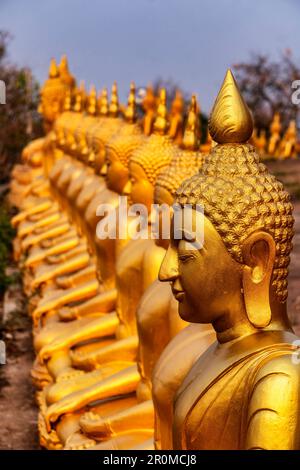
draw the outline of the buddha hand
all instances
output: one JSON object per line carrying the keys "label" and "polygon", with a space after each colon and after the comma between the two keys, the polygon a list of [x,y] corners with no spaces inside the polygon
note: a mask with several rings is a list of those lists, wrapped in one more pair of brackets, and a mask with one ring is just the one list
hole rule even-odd
{"label": "buddha hand", "polygon": [[85,413],[80,417],[79,424],[84,434],[93,436],[97,434],[97,437],[106,438],[110,437],[113,433],[110,427],[108,422],[104,420],[101,416],[91,411]]}
{"label": "buddha hand", "polygon": [[82,399],[81,394],[76,394],[76,392],[70,395],[69,395],[62,399],[58,402],[51,404],[48,408],[45,415],[45,421],[48,432],[52,431],[51,430],[51,423],[55,423],[61,416],[67,413],[70,413],[82,407]]}
{"label": "buddha hand", "polygon": [[76,311],[76,309],[71,307],[63,307],[63,308],[59,310],[58,314],[60,319],[63,321],[67,321],[74,320],[78,318]]}
{"label": "buddha hand", "polygon": [[69,345],[68,342],[64,341],[60,341],[59,338],[55,340],[54,340],[49,344],[46,345],[42,347],[37,356],[39,361],[43,363],[50,359],[53,354],[64,349],[68,349]]}

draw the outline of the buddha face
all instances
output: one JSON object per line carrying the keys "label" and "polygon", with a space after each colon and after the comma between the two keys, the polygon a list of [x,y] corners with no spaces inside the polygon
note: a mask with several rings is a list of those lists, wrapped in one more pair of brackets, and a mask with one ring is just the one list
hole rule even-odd
{"label": "buddha face", "polygon": [[[226,307],[241,296],[242,278],[242,265],[233,260],[226,248],[220,236],[208,218],[204,217],[204,242],[202,248],[197,249],[191,241],[191,236],[182,224],[180,228],[181,239],[174,239],[174,231],[172,227],[170,244],[161,267],[159,277],[160,281],[170,281],[173,294],[179,303],[179,313],[182,319],[196,323],[212,323],[220,319],[222,315],[226,316]],[[199,215],[193,208],[193,224]]]}
{"label": "buddha face", "polygon": [[57,90],[44,90],[43,94],[42,92],[41,103],[39,109],[43,114],[44,120],[47,125],[51,125],[55,120],[60,113],[62,108],[62,97],[63,99],[62,93],[57,92]]}
{"label": "buddha face", "polygon": [[160,205],[162,204],[166,204],[170,206],[172,206],[173,202],[174,202],[174,198],[171,192],[165,188],[161,187],[162,186],[158,186],[156,187],[155,198],[155,202]]}
{"label": "buddha face", "polygon": [[[169,206],[169,216],[172,212],[171,205],[172,207],[174,200],[172,193],[165,188],[161,187],[162,186],[158,186],[156,187],[155,196],[155,203],[161,205],[159,206],[165,205]],[[164,218],[162,211],[159,211],[158,217],[159,219],[159,238],[154,240],[156,245],[161,247],[167,249],[169,245],[169,238],[165,238],[162,236],[163,216]]]}
{"label": "buddha face", "polygon": [[92,144],[92,151],[89,157],[89,161],[91,165],[95,167],[95,173],[100,174],[102,168],[105,162],[105,152],[101,151],[100,147],[99,142],[97,139],[93,139]]}
{"label": "buddha face", "polygon": [[130,162],[129,165],[130,182],[126,186],[124,189],[123,194],[130,195],[133,204],[144,204],[147,208],[149,215],[151,211],[151,204],[153,203],[154,191],[153,185],[150,182],[143,168],[138,164],[134,162]]}
{"label": "buddha face", "polygon": [[116,193],[122,194],[123,190],[126,185],[128,181],[129,174],[128,169],[123,165],[118,157],[117,153],[111,149],[107,149],[106,166],[106,179],[107,187],[113,191],[118,192]]}

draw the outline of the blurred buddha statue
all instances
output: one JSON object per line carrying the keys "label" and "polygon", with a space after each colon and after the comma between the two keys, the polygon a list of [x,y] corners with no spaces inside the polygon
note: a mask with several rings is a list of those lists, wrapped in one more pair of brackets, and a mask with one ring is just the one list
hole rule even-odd
{"label": "blurred buddha statue", "polygon": [[179,90],[176,90],[174,99],[173,99],[170,112],[170,119],[169,117],[170,122],[169,135],[174,141],[176,143],[180,145],[182,143],[183,133],[183,122],[184,102],[182,94]]}
{"label": "blurred buddha statue", "polygon": [[[62,216],[62,212],[55,203],[55,199],[59,197],[59,191],[55,192],[56,186],[52,184],[50,199],[54,199],[53,204],[48,211],[40,212],[40,217],[36,217],[30,222],[19,224],[18,231],[18,237],[22,238],[32,233],[35,229],[43,227],[45,229],[39,233],[46,232],[48,228],[58,221]],[[69,187],[70,195],[67,194],[68,197],[64,198],[64,202],[68,207],[68,211],[72,221],[74,216],[73,204],[68,202],[73,200],[75,191],[79,191],[83,181],[88,183],[85,166],[80,162],[74,162],[73,169],[72,182]],[[70,89],[66,94],[64,111],[57,119],[55,125],[55,131],[56,135],[55,142],[59,142],[59,137],[62,130],[62,125],[64,121],[72,118],[69,108],[70,104],[71,91]],[[53,157],[52,163],[46,154],[43,161],[47,161],[47,168],[44,174],[48,175],[55,162],[60,158],[57,154],[59,150],[54,148],[51,153]],[[80,179],[83,172],[85,177]],[[68,174],[71,174],[69,170]]]}
{"label": "blurred buddha statue", "polygon": [[[68,70],[67,61],[65,57],[62,61],[64,65],[57,66],[54,59],[51,60],[49,71],[49,77],[43,86],[41,93],[41,102],[39,107],[39,111],[43,116],[44,124],[46,133],[51,130],[55,121],[62,111],[63,111],[65,95],[68,88],[72,88],[75,83]],[[62,70],[63,76],[59,75]],[[67,75],[70,79],[70,82],[67,78]]]}
{"label": "blurred buddha statue", "polygon": [[[11,202],[19,207],[23,209],[29,209],[37,201],[32,202],[28,197],[32,189],[32,184],[40,177],[44,174],[44,170],[45,150],[49,141],[46,137],[33,140],[23,149],[22,158],[24,164],[15,166],[12,172],[11,193]],[[49,72],[49,76],[41,90],[41,101],[39,106],[39,110],[43,116],[43,120],[46,133],[48,133],[52,128],[56,118],[59,116],[63,109],[63,104],[67,90],[71,88],[60,75],[59,70],[54,59],[52,59],[50,65]],[[15,223],[19,220],[17,217]]]}
{"label": "blurred buddha statue", "polygon": [[297,131],[296,122],[295,120],[291,120],[287,129],[280,143],[280,156],[285,159],[288,158],[295,158],[297,155]]}
{"label": "blurred buddha statue", "polygon": [[[109,204],[115,209],[119,202],[119,194],[115,190],[121,192],[128,179],[128,161],[129,155],[140,142],[142,134],[133,129],[132,133],[136,135],[135,142],[132,142],[127,145],[124,141],[116,156],[113,168],[108,178],[108,182],[113,178],[114,191],[106,187],[98,176],[91,176],[91,182],[87,175],[87,169],[83,168],[78,174],[76,178],[73,177],[67,189],[65,187],[66,197],[72,209],[72,218],[74,222],[78,221],[78,226],[82,230],[85,237],[87,237],[88,244],[97,261],[95,266],[98,270],[98,277],[104,289],[114,289],[115,263],[115,252],[114,250],[115,240],[99,240],[95,239],[96,226],[100,219],[97,213],[97,207],[101,204]],[[69,304],[74,294],[77,297],[79,293],[89,294],[83,281],[92,281],[92,284],[88,284],[92,287],[91,295],[97,294],[94,290],[95,284],[91,278],[95,278],[95,271],[92,265],[85,270],[85,273],[77,273],[65,280],[62,285],[61,280],[59,285],[72,288],[64,292],[54,298],[48,298],[41,301],[33,316],[40,315],[54,308],[61,307],[64,303],[66,295]],[[76,256],[73,260],[69,258],[58,269],[63,270],[75,271],[73,262],[84,258],[86,249],[83,247],[80,254],[77,247],[75,252]],[[77,183],[82,177],[84,173],[89,184],[93,184],[93,192],[90,187],[78,201],[79,207],[79,211],[77,211],[77,204],[76,195],[80,187]],[[103,174],[104,154],[102,151],[101,156],[98,154],[93,165],[100,170]],[[130,92],[128,105],[126,111],[127,115],[134,104],[134,87]],[[37,282],[49,275],[49,270],[42,269],[43,277],[36,280]],[[135,127],[134,119],[128,117],[130,120],[129,126]],[[55,266],[53,270],[53,276],[57,272]],[[86,186],[81,179],[81,186]],[[81,283],[77,289],[76,283]],[[80,299],[82,299],[82,294],[80,294]],[[127,132],[129,138],[129,130]],[[100,161],[102,158],[102,165]]]}
{"label": "blurred buddha statue", "polygon": [[[131,240],[122,250],[117,260],[117,299],[116,308],[118,324],[116,324],[115,341],[110,345],[83,354],[72,352],[72,361],[74,366],[87,369],[98,369],[97,373],[93,372],[80,379],[71,379],[68,384],[60,382],[53,386],[47,395],[47,402],[52,404],[48,409],[46,417],[48,422],[55,422],[59,416],[66,413],[66,405],[70,412],[81,408],[91,401],[95,395],[103,397],[103,389],[107,398],[118,395],[122,395],[135,390],[139,377],[135,363],[137,348],[136,323],[135,314],[138,302],[147,286],[156,279],[163,254],[163,250],[155,245],[154,241],[150,239]],[[177,148],[166,134],[167,128],[166,92],[162,89],[154,128],[154,132],[143,145],[138,147],[132,155],[129,162],[130,180],[123,192],[129,194],[133,203],[144,203],[150,214],[155,181],[158,175],[170,162]],[[121,371],[122,382],[118,386],[119,375],[99,381],[103,375],[101,368],[107,361],[124,362],[126,359],[133,364],[125,370]],[[98,324],[98,337],[103,336],[104,329]],[[40,353],[45,356],[51,351],[51,345]],[[104,316],[103,325],[108,320]],[[72,400],[68,393],[72,392]]]}
{"label": "blurred buddha statue", "polygon": [[156,99],[152,85],[149,85],[146,90],[146,92],[142,105],[144,112],[143,127],[143,131],[146,136],[148,136],[152,133],[154,121],[155,120],[156,104]]}
{"label": "blurred buddha statue", "polygon": [[258,152],[261,156],[265,156],[266,153],[267,145],[266,133],[265,129],[261,129],[258,137],[256,140],[256,147],[258,151]]}
{"label": "blurred buddha statue", "polygon": [[[73,202],[75,211],[78,211],[78,220],[81,220],[82,230],[88,241],[88,246],[94,259],[87,268],[56,279],[56,283],[65,289],[61,295],[44,299],[39,306],[38,314],[45,312],[49,320],[44,321],[45,326],[35,338],[35,345],[38,351],[63,333],[65,342],[67,331],[71,332],[67,340],[74,343],[78,342],[79,326],[86,324],[89,318],[74,323],[69,321],[91,316],[94,320],[94,314],[100,315],[114,308],[115,297],[115,260],[120,250],[127,243],[126,239],[120,240],[95,240],[96,228],[99,218],[96,213],[98,205],[102,203],[112,203],[114,208],[119,201],[118,196],[122,191],[128,180],[128,164],[131,153],[143,142],[143,136],[133,129],[132,136],[127,130],[127,135],[121,138],[116,135],[109,145],[109,150],[107,154],[107,168],[106,175],[108,190],[104,184],[103,176],[95,174],[94,179],[88,186],[83,185],[82,190]],[[54,302],[57,308],[79,294],[84,301],[83,295],[91,299],[70,307],[64,308],[56,314],[56,318],[64,321],[59,323],[53,323],[54,318],[50,308]],[[62,365],[60,348],[57,342],[54,356],[59,356],[58,367],[55,358],[48,362],[50,374],[54,377],[61,375]],[[136,118],[132,119],[132,107],[135,107],[134,88],[131,87],[126,112],[126,120],[130,119],[128,126],[135,126]],[[33,372],[36,383],[41,388],[46,382],[46,376],[38,361],[35,365]],[[105,161],[97,156],[94,167],[97,173],[102,169]],[[95,289],[96,273],[98,280],[98,286],[97,291],[90,289]],[[62,345],[64,355],[68,357],[68,350]],[[67,191],[67,196],[71,196],[70,187]],[[99,334],[101,337],[101,321],[99,327]],[[78,258],[78,244],[75,254]],[[107,329],[108,319],[103,327]],[[69,365],[70,361],[66,357],[66,364]],[[81,251],[83,256],[87,249]],[[70,244],[70,239],[65,241]],[[93,241],[92,246],[89,241]],[[108,262],[105,257],[109,257]],[[83,336],[86,331],[82,331]]]}
{"label": "blurred buddha statue", "polygon": [[[300,352],[294,342],[297,338],[293,333],[287,317],[286,305],[289,256],[292,247],[293,225],[292,207],[289,195],[260,161],[255,149],[247,143],[252,133],[252,118],[230,71],[228,71],[211,114],[209,127],[212,138],[217,144],[207,158],[199,174],[184,182],[177,192],[176,202],[181,206],[191,203],[193,221],[200,216],[196,206],[204,206],[204,242],[202,246],[202,229],[191,238],[184,225],[181,229],[183,236],[179,241],[172,238],[160,271],[160,280],[171,282],[174,295],[179,302],[179,314],[184,320],[199,323],[212,323],[218,340],[200,356],[182,383],[174,402],[174,421],[168,425],[173,428],[173,448],[178,449],[299,449],[299,429],[298,408],[299,368],[292,357]],[[205,281],[205,289],[200,288]]]}
{"label": "blurred buddha statue", "polygon": [[[91,412],[84,414],[80,420],[81,430],[90,440],[84,440],[78,433],[69,438],[67,444],[68,448],[79,448],[91,446],[97,441],[104,441],[94,448],[101,449],[123,449],[140,445],[149,446],[149,439],[152,438],[152,448],[153,444],[154,415],[151,394],[151,377],[154,366],[163,350],[168,343],[186,324],[178,315],[176,303],[169,285],[163,284],[156,280],[145,290],[137,310],[137,320],[139,344],[137,361],[140,380],[136,390],[137,404],[130,408],[125,408],[105,417]],[[197,108],[195,95],[193,96],[185,127],[182,148],[175,153],[169,166],[159,174],[155,184],[154,200],[156,204],[172,206],[174,193],[182,181],[196,173],[204,162],[199,150],[199,121],[197,117]],[[168,244],[168,239],[158,238],[156,244],[165,249]],[[201,327],[203,331],[206,327]]]}
{"label": "blurred buddha statue", "polygon": [[[76,177],[77,175],[74,169],[74,165],[70,156],[62,154],[58,156],[57,153],[61,153],[58,149],[54,149],[53,165],[50,170],[48,167],[46,174],[49,176],[50,188],[50,193],[48,199],[48,203],[56,199],[59,203],[62,209],[64,209],[66,204],[65,198],[63,197],[64,191],[71,179]],[[19,231],[18,235],[22,238],[22,249],[25,253],[31,246],[36,245],[47,237],[50,238],[50,234],[54,224],[62,227],[64,225],[67,230],[66,220],[62,219],[58,224],[51,219],[48,225],[47,220],[43,220],[43,231],[41,228],[38,233],[31,233],[35,227],[34,225],[28,234],[28,226],[25,232]],[[67,114],[69,119],[67,120],[69,128],[72,127],[70,123],[77,122],[81,115],[81,109],[79,105],[82,101],[83,89],[81,89],[76,91],[76,95],[74,108],[80,110],[76,113]],[[40,211],[40,219],[45,219],[45,215],[44,211]],[[19,223],[20,218],[16,217]],[[51,197],[51,192],[54,195]]]}
{"label": "blurred buddha statue", "polygon": [[[24,163],[23,165],[16,165],[13,171],[11,186],[10,199],[11,203],[19,207],[20,212],[12,219],[13,226],[18,227],[17,236],[14,242],[14,250],[15,258],[19,259],[24,251],[22,244],[22,239],[25,235],[30,233],[36,226],[33,222],[37,222],[37,227],[44,227],[55,220],[58,207],[54,202],[51,196],[51,188],[49,184],[48,175],[49,169],[55,160],[59,159],[61,153],[59,149],[54,147],[54,133],[52,129],[53,125],[52,120],[55,116],[59,120],[61,109],[61,103],[64,98],[70,89],[65,80],[60,77],[58,69],[54,60],[52,59],[49,72],[49,77],[42,89],[42,95],[40,109],[43,113],[46,126],[49,131],[47,135],[43,138],[37,139],[29,143],[23,151],[22,156]],[[26,221],[24,225],[20,227],[23,221]]]}
{"label": "blurred buddha statue", "polygon": [[274,115],[273,119],[270,126],[270,137],[269,139],[267,153],[271,156],[275,156],[277,152],[279,143],[280,143],[281,133],[281,128],[282,128],[280,119],[280,115],[277,111]]}

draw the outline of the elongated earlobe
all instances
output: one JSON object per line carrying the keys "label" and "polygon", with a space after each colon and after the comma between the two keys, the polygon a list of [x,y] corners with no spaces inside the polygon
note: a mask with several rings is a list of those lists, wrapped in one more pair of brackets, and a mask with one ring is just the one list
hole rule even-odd
{"label": "elongated earlobe", "polygon": [[272,276],[275,258],[275,243],[273,237],[268,233],[261,231],[257,231],[250,235],[245,241],[242,248],[244,262],[243,277],[243,286],[245,305],[248,318],[251,324],[257,328],[262,328],[267,326],[271,320],[270,293],[270,284]]}

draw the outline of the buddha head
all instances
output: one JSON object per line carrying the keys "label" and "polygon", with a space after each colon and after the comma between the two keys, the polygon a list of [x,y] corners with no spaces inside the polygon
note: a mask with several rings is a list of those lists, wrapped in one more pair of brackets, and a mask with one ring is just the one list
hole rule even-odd
{"label": "buddha head", "polygon": [[105,155],[103,155],[99,152],[99,148],[96,129],[102,123],[102,119],[108,117],[109,109],[108,96],[108,92],[105,86],[101,91],[97,99],[97,103],[96,114],[100,115],[100,120],[93,126],[87,130],[88,161],[89,165],[95,168],[96,173],[100,173],[105,161]]}
{"label": "buddha head", "polygon": [[135,83],[131,82],[130,86],[130,90],[127,103],[127,106],[125,110],[124,115],[125,119],[127,122],[132,124],[136,122],[137,116],[136,102],[135,91]]}
{"label": "buddha head", "polygon": [[134,83],[131,83],[127,106],[124,115],[128,125],[122,127],[121,131],[116,135],[107,143],[106,150],[105,164],[102,168],[102,175],[105,175],[108,188],[120,194],[122,194],[124,188],[128,182],[129,176],[129,172],[128,167],[130,158],[134,151],[143,143],[145,138],[140,131],[138,131],[135,124],[136,118],[136,112],[135,89]]}
{"label": "buddha head", "polygon": [[170,122],[169,135],[176,143],[181,144],[182,142],[182,132],[183,122],[184,102],[182,94],[179,90],[176,90],[174,98],[171,105],[170,116]]}
{"label": "buddha head", "polygon": [[106,87],[104,87],[99,95],[98,100],[98,109],[99,115],[103,117],[107,117],[109,112],[108,93],[108,91]]}
{"label": "buddha head", "polygon": [[[209,131],[216,144],[207,157],[199,174],[183,182],[176,194],[176,201],[181,208],[190,204],[194,225],[198,217],[202,217],[204,236],[204,242],[199,244],[202,233],[186,233],[184,223],[180,228],[182,236],[177,240],[171,232],[171,241],[160,271],[160,280],[171,282],[174,296],[178,300],[180,316],[185,320],[198,323],[212,323],[217,333],[218,341],[224,342],[265,329],[277,329],[290,328],[286,315],[287,281],[289,255],[292,247],[293,225],[292,207],[289,196],[283,187],[259,160],[259,156],[253,147],[247,143],[252,134],[253,126],[252,118],[230,71],[228,71],[212,111],[209,123]],[[197,206],[204,207],[204,217],[197,210]]]}
{"label": "buddha head", "polygon": [[69,117],[69,114],[72,108],[72,93],[71,88],[67,88],[64,100],[63,111],[61,115],[57,118],[54,124],[55,136],[56,144],[59,148],[64,149],[65,147],[66,142],[65,135],[65,129],[67,121]]}
{"label": "buddha head", "polygon": [[68,152],[73,155],[76,154],[77,146],[75,132],[79,122],[81,120],[82,114],[84,110],[86,99],[86,95],[84,83],[85,82],[81,81],[80,86],[74,90],[74,101],[73,106],[72,113],[66,121],[65,126],[65,132],[66,148]]}
{"label": "buddha head", "polygon": [[142,107],[144,111],[145,115],[143,121],[143,130],[144,134],[148,136],[151,134],[155,115],[156,105],[156,99],[153,88],[150,84],[146,89],[146,93],[142,103]]}
{"label": "buddha head", "polygon": [[147,87],[146,91],[142,104],[143,109],[145,113],[150,109],[154,111],[155,111],[156,105],[156,99],[153,87],[150,83]]}
{"label": "buddha head", "polygon": [[[101,101],[100,116],[103,118],[99,124],[99,126],[96,126],[93,132],[92,143],[92,150],[94,154],[95,168],[102,168],[105,162],[106,152],[106,145],[113,136],[119,129],[122,125],[123,121],[119,117],[119,108],[118,91],[116,82],[114,82],[111,92],[111,97],[109,105],[108,104],[105,97]],[[103,175],[104,177],[105,171]]]}
{"label": "buddha head", "polygon": [[94,118],[96,114],[97,110],[97,93],[96,89],[94,85],[92,85],[89,93],[86,100],[86,113],[83,117],[79,122],[77,127],[75,131],[75,136],[77,144],[77,151],[76,151],[78,158],[87,163],[88,163],[88,155],[87,132],[89,127],[92,123],[95,124]]}
{"label": "buddha head", "polygon": [[129,163],[129,168],[130,180],[124,189],[124,194],[129,195],[133,203],[140,203],[145,205],[150,213],[153,200],[155,183],[158,176],[170,163],[177,149],[170,138],[167,136],[168,124],[166,101],[166,90],[162,89],[160,93],[159,106],[158,104],[157,115],[154,124],[154,132],[147,139],[143,145],[138,147],[136,151],[133,153]]}
{"label": "buddha head", "polygon": [[74,111],[77,113],[81,113],[84,109],[86,99],[85,86],[84,81],[81,81],[79,88],[78,87],[75,91],[75,96],[73,110]]}
{"label": "buddha head", "polygon": [[175,94],[174,98],[172,102],[170,114],[173,115],[177,115],[177,114],[181,115],[184,109],[184,102],[183,97],[181,91],[177,89],[175,93]]}
{"label": "buddha head", "polygon": [[93,116],[95,116],[97,112],[97,93],[96,88],[93,84],[90,89],[90,92],[87,101],[87,111],[88,115]]}
{"label": "buddha head", "polygon": [[58,67],[54,59],[51,59],[49,70],[49,74],[48,78],[43,86],[41,90],[41,101],[38,110],[43,115],[44,121],[44,125],[47,133],[52,127],[54,122],[59,115],[63,110],[64,100],[66,91],[68,87],[65,82],[61,79]]}
{"label": "buddha head", "polygon": [[[173,157],[169,166],[160,173],[155,183],[154,196],[154,202],[159,205],[165,204],[169,206],[173,204],[176,191],[183,181],[197,173],[203,164],[203,156],[199,151],[200,139],[199,141],[200,129],[197,108],[197,101],[195,95],[193,95],[191,101],[185,125],[182,143]],[[160,239],[155,242],[160,246],[167,247],[169,240]]]}
{"label": "buddha head", "polygon": [[117,117],[119,114],[119,108],[118,89],[117,84],[115,81],[112,86],[110,103],[109,106],[109,116],[113,117]]}

